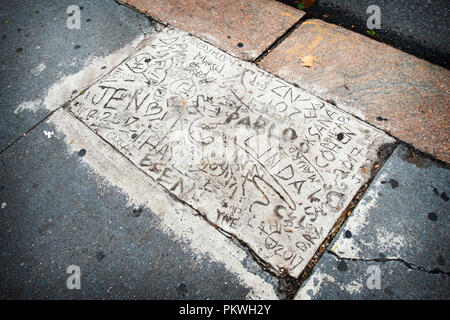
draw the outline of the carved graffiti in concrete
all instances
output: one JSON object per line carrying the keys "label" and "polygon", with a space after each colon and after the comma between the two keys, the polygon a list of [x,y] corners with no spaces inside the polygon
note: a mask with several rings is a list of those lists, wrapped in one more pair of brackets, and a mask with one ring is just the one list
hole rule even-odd
{"label": "carved graffiti in concrete", "polygon": [[178,30],[167,28],[155,36],[150,43],[81,95],[70,106],[71,112],[177,198],[195,209],[220,228],[242,240],[277,271],[285,270],[297,277],[312,257],[356,192],[366,182],[380,145],[393,141],[384,134],[312,95],[271,75],[252,64],[241,61],[200,40]]}

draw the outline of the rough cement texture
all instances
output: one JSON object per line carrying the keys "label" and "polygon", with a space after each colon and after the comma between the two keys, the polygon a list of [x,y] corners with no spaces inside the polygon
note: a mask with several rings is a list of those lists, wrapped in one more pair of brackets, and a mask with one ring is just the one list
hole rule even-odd
{"label": "rough cement texture", "polygon": [[181,31],[168,27],[154,36],[149,44],[81,95],[71,104],[70,109],[76,116],[180,200],[197,210],[212,223],[247,243],[262,259],[270,263],[276,272],[288,271],[292,276],[298,276],[358,190],[367,180],[381,146],[394,140],[377,130],[307,93],[268,74],[249,63],[236,59]]}
{"label": "rough cement texture", "polygon": [[304,12],[275,1],[269,0],[250,1],[240,0],[217,1],[205,0],[192,1],[188,0],[120,0],[119,2],[135,7],[141,12],[155,18],[160,21],[177,27],[207,41],[233,55],[245,60],[254,60],[291,27],[303,16]]}
{"label": "rough cement texture", "polygon": [[[2,299],[246,299],[276,299],[272,280],[264,274],[248,253],[208,225],[205,221],[183,205],[178,205],[160,188],[154,186],[148,177],[137,169],[76,119],[60,110],[5,152],[0,155],[0,198],[2,223],[0,227],[0,295]],[[71,264],[81,268],[81,290],[69,290],[65,283],[70,275],[66,271]]]}
{"label": "rough cement texture", "polygon": [[[450,162],[450,141],[449,137],[450,109],[450,71],[348,30],[319,20],[312,19],[306,21],[263,59],[260,65],[266,70],[296,84],[323,99],[334,103],[341,108],[427,153],[447,162]],[[304,60],[313,60],[312,66],[304,66]]]}
{"label": "rough cement texture", "polygon": [[[417,155],[400,145],[377,175],[368,190],[346,222],[325,254],[299,292],[298,297],[304,299],[341,298],[426,299],[450,299],[450,270],[449,266],[450,236],[448,231],[450,206],[449,197],[450,174],[449,170],[432,161]],[[382,286],[378,289],[371,289],[367,284],[370,274],[367,269],[371,264],[381,268],[380,276]]]}
{"label": "rough cement texture", "polygon": [[431,161],[413,153],[403,146],[399,146],[381,170],[343,228],[344,232],[340,234],[332,245],[330,249],[341,257],[349,258],[368,259],[383,257],[395,259],[399,258],[428,271],[439,270],[449,273],[450,236],[448,229],[450,222],[450,204],[449,200],[450,190],[450,171]]}
{"label": "rough cement texture", "polygon": [[[37,0],[21,1],[13,0],[2,3],[0,31],[1,38],[0,57],[0,86],[2,90],[0,101],[2,112],[0,119],[0,152],[49,114],[83,89],[98,77],[107,73],[130,54],[118,51],[154,32],[155,28],[145,16],[139,14],[112,1],[78,0],[51,0],[47,1]],[[80,29],[68,29],[66,24],[69,17],[66,9],[72,5],[77,5],[81,10]],[[76,74],[98,59],[98,65],[85,75],[83,80]],[[114,53],[115,57],[103,59]]]}
{"label": "rough cement texture", "polygon": [[[291,252],[284,250],[284,241],[291,245],[296,236],[287,235],[299,229],[303,238],[295,244],[307,257],[354,193],[368,178],[379,144],[392,141],[383,134],[320,100],[238,60],[229,59],[222,52],[190,37],[199,50],[207,49],[207,53],[193,57],[184,52],[184,44],[165,36],[173,31],[169,30],[154,39],[162,42],[150,47],[151,57],[135,55],[138,49],[155,30],[145,18],[124,7],[105,2],[81,1],[77,3],[85,13],[89,5],[96,6],[95,14],[104,17],[112,12],[130,23],[130,34],[122,34],[126,41],[115,32],[104,23],[90,31],[93,48],[97,48],[100,39],[112,47],[101,48],[102,59],[97,59],[98,52],[69,61],[70,52],[59,53],[60,46],[47,54],[51,59],[23,69],[34,76],[31,88],[29,79],[20,75],[7,85],[13,106],[0,127],[9,134],[0,150],[0,213],[3,217],[0,242],[1,296],[5,298],[129,298],[180,299],[276,298],[275,281],[256,264],[246,248],[215,227],[244,238],[252,249],[274,264],[275,271],[286,269],[296,276],[302,267],[287,269],[285,261]],[[426,239],[416,236],[421,246],[438,248],[437,267],[426,256],[410,258],[414,263],[384,255],[366,262],[358,250],[358,258],[337,257],[327,252],[321,264],[335,259],[337,271],[354,270],[360,276],[366,268],[365,262],[385,263],[391,267],[382,271],[389,284],[382,292],[395,297],[448,297],[448,285],[446,247]],[[210,214],[217,208],[229,208],[228,203],[218,202],[211,208],[207,206],[234,186],[231,177],[253,162],[253,167],[242,176],[243,206],[267,207],[253,212],[269,217],[269,235],[263,224],[258,227],[259,236],[267,234],[263,243],[253,242],[255,234],[234,229],[242,222],[240,210],[218,211],[216,216]],[[209,120],[227,108],[234,110],[223,119],[236,137],[247,137],[242,149],[251,158],[235,171],[226,171],[216,157],[222,148],[209,144],[217,138],[219,123]],[[102,103],[98,110],[93,108],[83,120],[92,130],[64,110],[60,110],[4,152],[13,140],[81,91],[82,95],[71,107],[87,98],[93,106]],[[37,25],[29,8],[42,6],[40,1],[31,1],[26,5],[13,2],[6,12],[14,19],[3,19],[3,41],[20,38],[10,36],[21,18],[33,32]],[[299,140],[300,153],[313,155],[312,163],[301,160],[293,165],[274,158],[266,159],[267,140],[252,143],[249,131],[257,136],[278,138],[279,154],[284,156]],[[168,96],[164,107],[185,115],[190,128],[181,128],[178,135],[157,124],[160,104]],[[206,147],[208,159],[196,158],[199,149],[169,145],[175,155],[161,172],[160,164],[152,161],[167,151],[159,142],[181,142],[180,136]],[[199,196],[189,203],[182,199],[186,186],[181,178],[171,181],[174,177],[189,176],[192,160],[200,160],[194,174]],[[132,163],[117,151],[130,158],[130,149],[138,155],[143,151],[135,148],[139,138],[133,129],[147,129],[157,136],[148,136],[141,148],[148,149],[141,161]],[[66,267],[76,263],[82,267],[82,290],[68,290]],[[87,87],[130,55],[134,56],[102,81],[117,82],[124,87],[96,87],[84,92]],[[295,198],[267,182],[272,178],[279,186],[293,178],[299,171],[308,179],[293,181]],[[446,183],[433,184],[434,202],[448,200],[448,174]],[[409,258],[413,247],[388,245],[377,238],[390,255],[401,254]],[[240,85],[233,77],[218,80],[208,76],[222,73],[234,75],[227,63],[243,69]],[[48,2],[45,15],[60,14],[66,10],[68,2]],[[201,84],[204,95],[191,96],[193,87],[186,77],[187,73]],[[15,57],[3,46],[2,68],[8,68]],[[317,180],[316,173],[332,184],[323,184],[323,194],[312,189]],[[435,222],[441,220],[440,207],[432,203],[436,210],[427,213],[428,220]],[[354,279],[344,289],[351,295],[363,292]],[[286,210],[290,200],[299,200],[300,216]],[[426,161],[409,154],[403,158],[418,165],[427,166]],[[263,132],[267,124],[278,124],[285,121],[300,128],[269,126],[269,134]],[[38,57],[18,46],[14,52],[32,60]],[[394,189],[399,188],[399,180],[391,179],[379,182]],[[440,224],[436,224],[437,239],[449,240]],[[342,253],[355,253],[353,244],[347,252],[346,245],[336,244]],[[145,91],[151,91],[157,104],[147,103]],[[334,217],[322,210],[333,203]],[[33,100],[22,100],[33,92],[40,92]],[[425,234],[424,230],[411,227],[408,232]],[[74,50],[81,50],[84,43],[72,43]],[[176,81],[164,89],[166,77]],[[344,200],[334,189],[349,193]],[[284,118],[276,116],[289,110],[294,111]],[[183,69],[185,59],[196,62]],[[368,252],[371,245],[356,243]],[[298,124],[298,116],[303,116],[301,123],[311,125],[303,127]],[[63,32],[62,43],[72,38]],[[196,115],[201,117],[199,126],[194,125]],[[139,91],[131,82],[142,82]],[[113,110],[127,105],[124,113]],[[267,255],[266,249],[274,249],[274,255]],[[279,200],[267,210],[274,197]],[[222,96],[232,104],[222,104]],[[102,139],[94,133],[107,133]],[[279,86],[272,88],[269,78]],[[403,239],[393,237],[392,244]],[[209,222],[201,218],[204,211]],[[317,240],[317,227],[322,228]],[[12,80],[4,76],[2,83]],[[329,215],[326,221],[319,215]],[[352,238],[347,231],[344,238]],[[222,86],[214,86],[222,80]]]}
{"label": "rough cement texture", "polygon": [[[313,273],[302,286],[296,296],[295,300],[434,300],[449,300],[449,293],[450,281],[449,276],[441,274],[434,274],[408,268],[403,262],[395,261],[378,262],[361,260],[355,261],[340,259],[329,253],[325,253],[315,268]],[[371,278],[376,273],[380,274],[380,285],[379,289],[373,286]]]}
{"label": "rough cement texture", "polygon": [[[4,89],[1,96],[3,114],[0,121],[0,213],[2,220],[0,243],[1,297],[7,299],[68,299],[77,298],[102,299],[277,299],[276,284],[271,276],[263,272],[247,250],[214,229],[188,207],[175,203],[161,187],[155,186],[149,178],[77,120],[63,111],[58,111],[48,120],[33,128],[38,122],[88,87],[135,52],[144,41],[162,26],[128,8],[109,1],[11,1],[2,5],[2,73],[1,84]],[[81,266],[81,290],[68,290],[66,268],[72,264]],[[81,30],[68,30],[66,26],[68,5],[78,5],[81,10]],[[8,146],[27,131],[27,136],[17,141],[5,151]]]}

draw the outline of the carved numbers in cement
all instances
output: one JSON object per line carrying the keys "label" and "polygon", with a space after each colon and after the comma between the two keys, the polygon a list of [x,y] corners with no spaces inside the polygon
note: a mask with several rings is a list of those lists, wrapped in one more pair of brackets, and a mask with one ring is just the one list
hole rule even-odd
{"label": "carved numbers in cement", "polygon": [[77,117],[175,196],[194,208],[210,221],[248,244],[257,254],[277,271],[284,269],[294,276],[299,275],[357,191],[366,181],[380,145],[392,141],[386,135],[317,98],[261,70],[254,65],[237,59],[204,42],[178,30],[167,28],[154,37],[151,42],[76,99],[69,108]]}

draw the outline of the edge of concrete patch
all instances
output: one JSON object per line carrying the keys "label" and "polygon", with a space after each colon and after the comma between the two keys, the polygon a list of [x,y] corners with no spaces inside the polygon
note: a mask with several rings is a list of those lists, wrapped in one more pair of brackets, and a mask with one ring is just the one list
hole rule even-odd
{"label": "edge of concrete patch", "polygon": [[15,113],[24,112],[36,112],[36,108],[40,105],[49,111],[47,115],[38,121],[25,132],[0,151],[1,154],[41,123],[45,121],[51,114],[60,108],[67,106],[70,102],[74,100],[103,77],[109,74],[109,73],[148,43],[160,32],[166,27],[157,25],[155,32],[149,35],[142,35],[138,37],[131,43],[115,52],[103,57],[94,57],[88,60],[84,68],[76,73],[65,76],[57,80],[42,96],[42,98],[38,98],[32,101],[25,101],[17,107]]}
{"label": "edge of concrete patch", "polygon": [[[302,284],[295,299],[406,299],[420,299],[447,298],[450,281],[450,271],[445,267],[447,258],[445,254],[448,250],[448,236],[445,232],[448,218],[448,194],[449,166],[417,155],[407,146],[400,143],[375,176],[369,187],[350,215],[342,225],[308,278]],[[375,268],[378,273],[381,285],[374,287],[369,283],[371,272]],[[412,199],[421,199],[421,204],[414,204],[411,211],[410,206]],[[438,284],[443,283],[442,289]]]}
{"label": "edge of concrete patch", "polygon": [[140,170],[120,153],[98,136],[82,123],[63,109],[59,109],[48,120],[58,131],[65,135],[65,140],[71,152],[77,152],[82,149],[86,150],[83,160],[89,165],[92,170],[107,180],[110,184],[123,190],[129,197],[130,205],[145,206],[161,219],[163,231],[169,232],[182,241],[188,242],[193,251],[201,255],[205,255],[216,261],[224,264],[225,268],[239,277],[245,285],[251,289],[248,299],[279,299],[273,286],[256,274],[249,271],[243,265],[248,253],[227,237],[208,225],[195,211],[177,201],[173,200],[161,186],[155,184],[152,179]]}
{"label": "edge of concrete patch", "polygon": [[[426,153],[448,163],[450,158],[449,126],[450,106],[447,101],[450,97],[450,71],[354,32],[318,19],[307,19],[291,34],[265,57],[259,64],[262,68],[291,82],[327,101],[333,102],[336,106]],[[308,58],[314,59],[312,65],[303,65],[301,58]]]}
{"label": "edge of concrete patch", "polygon": [[[348,140],[343,142],[343,147],[340,148],[347,151],[345,152],[350,152],[352,145],[355,149],[354,148],[352,152],[356,149],[360,151],[354,156],[360,160],[353,159],[356,164],[350,166],[352,167],[347,169],[353,173],[348,177],[349,173],[345,174],[340,178],[344,180],[351,177],[353,175],[357,182],[353,182],[359,184],[364,184],[366,180],[370,177],[371,171],[370,164],[378,159],[379,148],[383,145],[389,144],[394,142],[394,139],[386,135],[380,130],[371,126],[360,120],[353,117],[344,111],[338,109],[331,105],[326,103],[325,101],[321,101],[316,97],[310,94],[304,90],[293,86],[292,87],[277,77],[272,75],[265,71],[259,68],[255,65],[249,62],[246,62],[238,59],[234,60],[235,58],[231,59],[231,56],[221,50],[211,46],[211,48],[200,40],[194,37],[183,31],[181,31],[175,28],[168,29],[166,28],[164,33],[159,33],[161,41],[148,46],[147,51],[142,52],[136,57],[132,57],[129,61],[124,68],[118,68],[115,73],[108,78],[104,79],[105,83],[109,82],[113,83],[118,81],[119,78],[122,81],[130,80],[127,82],[123,82],[121,90],[125,92],[128,92],[124,98],[128,99],[132,97],[132,96],[136,97],[137,91],[136,90],[136,86],[142,85],[141,81],[145,78],[147,83],[150,81],[147,77],[143,78],[139,76],[140,73],[146,71],[148,67],[150,71],[149,76],[152,77],[152,81],[156,83],[155,85],[165,80],[167,75],[163,77],[164,72],[159,76],[157,78],[153,78],[155,75],[153,71],[152,71],[155,66],[162,66],[166,65],[163,62],[167,60],[168,54],[172,51],[172,56],[168,55],[172,58],[169,60],[177,62],[182,56],[182,61],[187,60],[185,51],[179,51],[177,48],[182,48],[185,50],[188,46],[192,46],[194,48],[202,48],[208,52],[213,49],[215,50],[213,55],[210,56],[213,57],[217,55],[217,52],[223,52],[219,56],[220,59],[226,59],[222,61],[228,61],[230,65],[228,65],[224,72],[232,71],[227,68],[233,67],[235,70],[231,73],[236,73],[235,78],[245,75],[247,72],[251,72],[248,79],[251,83],[255,81],[250,81],[255,75],[259,74],[263,82],[267,82],[268,81],[272,82],[273,81],[272,85],[274,85],[276,89],[285,88],[285,90],[289,90],[288,92],[284,92],[280,95],[281,94],[273,91],[273,99],[277,93],[278,99],[284,103],[283,100],[290,91],[292,96],[293,95],[292,91],[296,91],[295,95],[296,99],[294,100],[300,99],[299,103],[304,100],[309,101],[309,105],[306,101],[306,105],[303,105],[303,108],[307,108],[305,110],[306,113],[311,108],[310,104],[316,102],[316,103],[320,102],[320,110],[318,115],[314,115],[310,117],[306,117],[301,121],[306,122],[305,126],[313,120],[306,120],[309,118],[316,118],[320,119],[320,115],[321,114],[326,117],[326,113],[331,118],[333,114],[335,118],[340,119],[339,121],[335,119],[341,124],[336,124],[336,130],[348,130],[340,127],[345,126],[344,123],[348,123],[353,129],[355,133],[351,134],[356,136],[355,137],[356,140],[352,140],[349,137]],[[98,117],[103,111],[100,110],[96,117],[97,111],[92,114],[89,112],[88,116],[83,112],[95,109],[92,104],[93,102],[92,98],[95,97],[90,94],[92,94],[101,97],[105,95],[105,92],[87,92],[85,97],[81,97],[79,101],[74,102],[71,108],[72,113],[77,117],[84,120],[82,122],[88,122],[90,127],[99,135],[103,137],[103,139],[110,140],[112,139],[106,139],[109,133],[114,133],[107,130],[113,130],[111,126],[115,127],[111,123],[105,127],[105,126],[96,122],[102,120]],[[126,130],[118,130],[124,133],[120,133],[123,137],[116,136],[116,134],[114,134],[119,140],[113,138],[113,142],[107,142],[113,144],[116,148],[121,149],[121,146],[117,144],[117,141],[123,141],[127,146],[121,153],[126,157],[130,159],[135,165],[142,163],[142,159],[137,159],[141,156],[143,156],[142,152],[147,149],[140,150],[139,152],[140,148],[136,150],[135,142],[130,142],[129,146],[126,141],[121,139],[130,139],[130,136],[132,136],[131,139],[139,139],[137,138],[144,139],[150,139],[150,135],[148,138],[147,136],[150,132],[140,138],[140,134],[139,136],[136,132],[140,132],[142,128],[138,126],[144,125],[142,121],[136,122],[143,116],[141,115],[132,123],[135,123],[132,128],[132,131],[136,133],[133,135]],[[246,239],[242,238],[238,231],[232,231],[231,226],[224,226],[222,222],[222,227],[223,231],[234,235],[239,239],[244,240],[247,246],[256,252],[259,252],[259,256],[264,252],[262,247],[258,247],[255,243],[265,238],[261,236],[261,232],[259,237],[256,235],[249,236],[249,232],[252,230],[257,233],[256,225],[245,224],[241,220],[240,224],[242,225],[242,230],[246,230],[241,232],[247,233]],[[273,270],[276,271],[278,270],[278,273],[282,273],[282,270],[289,270],[289,273],[293,274],[295,276],[301,273],[300,269],[303,270],[304,266],[309,262],[310,256],[309,254],[313,255],[317,248],[315,250],[316,243],[312,243],[314,244],[314,248],[305,244],[302,250],[308,253],[308,258],[307,256],[308,261],[304,260],[303,257],[299,257],[300,261],[295,267],[296,269],[292,266],[288,269],[286,265],[289,262],[282,263],[281,261],[277,261],[275,264],[272,260],[272,266],[274,266]],[[208,221],[214,226],[216,221],[213,216],[214,214],[214,210],[206,210],[205,207],[212,204],[221,206],[216,202],[220,200],[219,198],[212,198],[213,196],[209,193],[204,193],[207,191],[202,191],[203,193],[197,194],[193,193],[189,196],[191,197],[195,195],[194,199],[202,198],[202,202],[196,205],[201,207],[198,208],[198,213],[202,212],[202,215],[208,215]],[[352,198],[345,197],[344,203],[339,202],[334,205],[326,204],[330,206],[328,210],[333,213],[337,210],[341,211],[347,204],[351,202]],[[254,84],[249,84],[250,86],[250,90],[243,85],[241,89],[243,90],[240,94],[246,95],[248,91],[250,95],[248,98],[252,98],[252,95],[255,94],[254,91],[255,90],[259,92],[258,90],[262,90],[258,86]],[[329,230],[335,222],[334,220],[334,215],[329,215],[328,217],[320,220],[325,224],[326,231],[322,231],[328,234],[330,230]],[[161,177],[158,178],[158,173],[161,170],[151,170],[151,166],[145,165],[146,170],[145,172],[154,179],[158,181]],[[193,99],[198,99],[195,94],[193,94],[197,91],[193,92],[192,91],[192,95],[184,96],[183,100],[179,103],[184,103],[183,106],[186,107],[178,110],[191,110],[188,108],[186,108],[188,104],[188,100]],[[225,95],[230,95],[228,98],[232,101],[236,100],[237,95],[234,91],[228,92],[225,86],[222,90]],[[195,189],[195,183],[192,187],[190,180],[183,181],[183,190],[189,190],[191,191]],[[170,81],[174,81],[174,79],[176,84],[178,89],[178,83],[183,80],[181,79],[176,80],[180,71],[176,69],[171,71],[174,78]],[[178,91],[171,91],[163,90],[165,93],[163,93],[165,98],[170,97],[176,97]],[[335,163],[326,172],[322,172],[322,174],[332,174],[331,171],[335,166],[338,166],[339,161],[346,161],[345,159],[341,159],[344,155],[341,155],[340,160]],[[218,85],[222,85],[221,83],[222,75],[219,74],[223,71],[220,70],[224,69],[219,67],[220,71],[213,71],[219,73],[216,75],[218,78],[218,83],[214,86]],[[124,105],[121,98],[119,99],[113,99],[121,101],[117,107],[117,112],[124,112],[123,108],[119,106]],[[193,200],[179,199],[177,198],[180,202],[189,205],[193,208],[192,204],[188,203],[192,201],[196,202]],[[273,255],[268,256],[269,252],[266,252],[263,259],[266,260],[271,257],[278,258],[272,254]],[[330,191],[332,189],[332,185],[330,185],[327,190],[322,192],[327,194],[330,192],[333,196],[334,193]],[[174,191],[181,191],[175,187],[182,183],[178,182],[170,190]],[[137,76],[133,68],[136,64],[137,67],[141,66],[138,71]],[[112,88],[100,84],[98,89],[103,90],[106,88]],[[206,95],[204,94],[214,96],[214,94],[205,92],[202,91],[201,96]],[[295,110],[291,108],[285,116],[287,116],[291,112],[298,113],[300,112],[295,112]],[[343,188],[349,192],[348,187],[344,182],[342,188]],[[292,230],[286,231],[287,233],[283,236],[290,239],[290,236],[286,235],[290,232],[292,232]],[[177,100],[170,99],[172,101],[170,105],[178,103]],[[158,63],[158,58],[161,54],[164,55],[160,58],[164,60]],[[131,110],[127,110],[127,115],[123,115],[129,118]],[[187,117],[186,121],[193,117],[192,115],[188,117],[188,114],[184,115]],[[152,163],[153,160],[149,159],[144,162],[147,163]],[[330,201],[334,203],[335,202],[329,199],[327,195],[326,203]],[[160,118],[151,119],[149,120],[162,121]],[[192,179],[188,175],[184,175],[185,179]],[[165,186],[166,191],[169,192],[169,190],[170,186]],[[229,106],[230,110],[234,110],[233,109],[234,104]],[[162,137],[168,137],[166,133],[162,133]],[[221,124],[224,125],[228,125],[229,120],[228,122],[226,121]],[[340,140],[344,139],[344,135],[342,132]],[[324,218],[328,214],[323,214],[319,216]],[[300,252],[299,249],[292,251],[288,251],[290,252]],[[176,127],[178,128],[174,131],[179,133],[180,128]],[[182,63],[176,63],[177,66],[182,66]],[[194,82],[190,86],[191,88],[195,87]],[[220,122],[218,118],[213,120],[217,122]],[[145,141],[144,145],[151,145],[151,143],[146,143]],[[362,148],[360,149],[356,148],[356,144]],[[322,186],[319,190],[316,190],[316,193],[322,190]],[[181,196],[185,197],[185,193],[183,191]],[[207,100],[211,103],[213,102],[213,98],[210,98],[211,101]],[[212,202],[207,204],[205,199]],[[187,127],[191,128],[192,124],[190,126],[187,122]],[[170,169],[170,171],[176,172],[179,170],[174,170]],[[273,221],[269,217],[267,217],[268,221]],[[156,160],[159,165],[161,160]],[[220,99],[217,103],[223,103]],[[352,141],[348,146],[347,143],[351,140]],[[304,225],[298,228],[306,228]],[[226,78],[225,81],[230,81],[230,79]],[[359,166],[365,167],[360,170]],[[313,188],[314,186],[312,185],[307,188]],[[198,169],[191,172],[198,172]],[[182,128],[186,126],[180,124]],[[255,217],[252,218],[250,214],[250,219],[254,219]],[[294,253],[292,254],[291,258],[294,257]],[[136,91],[134,96],[132,92]],[[177,120],[173,125],[179,122]],[[307,232],[307,229],[304,229],[304,232]],[[163,36],[166,36],[166,38],[162,39]],[[171,69],[172,62],[169,66]],[[179,42],[183,40],[187,42]],[[203,84],[207,88],[211,88]],[[165,107],[169,108],[169,104]],[[285,112],[288,108],[287,104]],[[164,111],[164,115],[168,112]],[[303,169],[299,169],[299,173]],[[334,176],[334,180],[338,178]],[[205,190],[204,188],[200,188],[201,190]],[[351,191],[353,195],[353,187]],[[248,201],[247,197],[243,197]],[[166,92],[169,96],[166,97]],[[298,97],[303,96],[303,99]],[[97,104],[101,101],[99,101],[94,104]],[[115,123],[120,124],[120,121]],[[173,191],[172,194],[176,197]],[[162,70],[164,68],[158,67]],[[138,94],[142,93],[140,90]],[[221,99],[224,98],[225,96],[221,97]],[[160,112],[163,110],[161,107]],[[306,130],[307,126],[303,129]],[[163,131],[162,127],[159,128]],[[330,220],[331,219],[334,221],[330,222]],[[143,62],[145,58],[145,64]],[[296,106],[299,108],[302,106]],[[142,110],[138,112],[144,112]],[[325,165],[326,168],[329,165]],[[243,99],[242,97],[238,100]],[[316,181],[315,177],[313,180]],[[117,115],[120,117],[122,115]],[[201,120],[200,118],[196,120]],[[347,150],[344,148],[346,146]],[[169,181],[165,183],[170,183]],[[296,189],[297,193],[299,191]],[[314,190],[309,190],[310,192]],[[265,234],[267,232],[264,230]],[[196,55],[194,54],[193,58]],[[210,65],[210,62],[207,63]],[[331,130],[331,127],[328,129]],[[341,195],[344,197],[344,194]],[[318,199],[317,201],[321,202]],[[236,83],[240,83],[239,81]],[[318,143],[320,142],[314,141]],[[361,163],[358,161],[362,161]],[[183,54],[180,56],[178,55]],[[154,127],[157,128],[158,126]],[[162,143],[165,144],[166,142]],[[341,196],[337,197],[340,198]],[[361,152],[361,154],[358,153]],[[360,158],[363,157],[363,159]],[[290,196],[287,197],[290,198]],[[249,217],[246,218],[249,219]],[[322,109],[323,106],[323,111]],[[223,117],[223,112],[222,115]],[[335,138],[338,139],[340,138]],[[287,191],[282,191],[285,192]],[[234,191],[233,194],[234,196]],[[281,235],[281,230],[280,233]],[[321,238],[322,240],[322,235]]]}

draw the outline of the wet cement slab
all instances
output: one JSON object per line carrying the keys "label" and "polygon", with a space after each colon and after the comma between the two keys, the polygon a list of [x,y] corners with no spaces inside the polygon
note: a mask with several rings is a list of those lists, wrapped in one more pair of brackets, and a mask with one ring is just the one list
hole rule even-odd
{"label": "wet cement slab", "polygon": [[259,65],[266,70],[296,84],[323,99],[332,102],[342,109],[410,144],[420,150],[448,163],[450,159],[449,125],[450,71],[410,55],[394,48],[333,24],[329,24],[316,19],[305,21],[264,58]]}
{"label": "wet cement slab", "polygon": [[[270,299],[276,299],[273,280],[259,268],[248,252],[208,225],[205,221],[183,205],[178,205],[159,187],[152,185],[149,178],[77,120],[63,110],[58,110],[49,120],[39,125],[26,136],[0,155],[0,214],[2,221],[0,228],[0,298],[5,299]],[[67,282],[71,274],[66,271],[71,264],[80,267],[80,289],[68,289]]]}
{"label": "wet cement slab", "polygon": [[205,0],[192,1],[188,0],[154,0],[150,1],[140,0],[119,0],[119,2],[135,8],[139,11],[157,19],[162,22],[170,24],[198,37],[237,57],[246,60],[253,60],[263,53],[268,48],[303,16],[304,12],[275,1],[267,0],[252,1],[240,0],[217,1]]}
{"label": "wet cement slab", "polygon": [[237,59],[178,29],[168,27],[152,37],[147,45],[74,100],[68,109],[79,119],[171,194],[178,201],[193,209],[208,220],[212,228],[217,227],[247,244],[276,273],[286,272],[295,277],[299,275],[355,194],[371,175],[371,170],[378,158],[379,148],[394,141],[380,131],[362,122],[329,104],[269,74],[250,63]]}
{"label": "wet cement slab", "polygon": [[[400,145],[377,175],[366,193],[339,232],[335,240],[330,246],[330,251],[324,255],[310,277],[300,290],[298,297],[319,299],[324,298],[354,298],[419,299],[448,299],[450,295],[450,280],[449,253],[450,235],[448,231],[450,206],[449,197],[450,174],[448,169],[437,163],[421,156]],[[366,284],[372,272],[366,270],[372,265],[380,267],[381,288],[372,288]]]}
{"label": "wet cement slab", "polygon": [[[0,119],[0,152],[53,111],[59,107],[101,75],[107,74],[110,70],[127,57],[127,53],[101,62],[82,79],[75,75],[94,61],[106,57],[154,32],[159,24],[151,24],[147,17],[112,1],[78,0],[54,0],[46,1],[38,0],[20,1],[15,0],[2,3],[0,27],[1,46],[0,51],[0,86],[2,90],[0,97],[0,104],[2,112]],[[77,6],[80,10],[80,29],[69,29],[66,22],[75,15],[72,11],[68,11],[69,6]]]}

